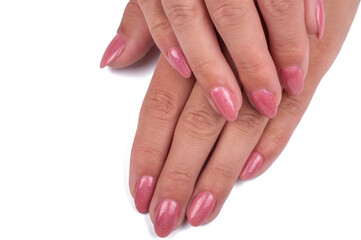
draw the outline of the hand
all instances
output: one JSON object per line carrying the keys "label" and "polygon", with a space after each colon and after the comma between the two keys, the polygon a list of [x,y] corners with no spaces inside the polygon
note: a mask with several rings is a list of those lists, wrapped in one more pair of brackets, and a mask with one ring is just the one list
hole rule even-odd
{"label": "hand", "polygon": [[284,148],[307,107],[321,79],[331,65],[341,47],[355,14],[359,1],[355,0],[346,1],[328,1],[326,5],[330,27],[326,29],[324,39],[320,42],[311,39],[310,52],[310,69],[306,79],[304,92],[298,96],[284,95],[277,116],[270,120],[261,115],[245,100],[236,122],[227,122],[216,113],[208,104],[199,84],[193,85],[195,78],[185,81],[170,68],[165,59],[161,57],[143,104],[140,115],[138,128],[132,151],[130,171],[130,189],[138,211],[144,213],[149,210],[157,235],[164,237],[183,222],[185,214],[193,227],[213,220],[218,214],[240,172],[242,180],[261,175],[273,162]]}
{"label": "hand", "polygon": [[[151,47],[153,43],[150,33],[165,58],[184,77],[188,79],[191,75],[191,69],[210,103],[225,119],[232,121],[236,119],[242,103],[242,94],[235,76],[222,53],[213,24],[230,52],[246,95],[254,107],[266,117],[273,118],[276,114],[282,95],[282,89],[280,85],[279,78],[288,93],[294,95],[300,94],[303,88],[303,81],[308,71],[309,43],[307,32],[322,37],[324,25],[324,13],[322,0],[272,0],[246,1],[232,0],[228,1],[218,0],[182,0],[157,0],[153,1],[139,0],[131,0],[126,9],[123,20],[116,35],[103,56],[101,67],[108,65],[112,67],[123,67],[140,58]],[[271,53],[269,51],[262,24],[263,18],[267,27]]]}

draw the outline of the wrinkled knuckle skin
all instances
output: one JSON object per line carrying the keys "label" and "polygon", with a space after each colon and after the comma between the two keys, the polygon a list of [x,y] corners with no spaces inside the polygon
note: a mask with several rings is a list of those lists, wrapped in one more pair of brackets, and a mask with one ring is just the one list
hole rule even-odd
{"label": "wrinkled knuckle skin", "polygon": [[230,0],[225,1],[223,0],[219,0],[221,1],[216,1],[212,4],[210,6],[209,5],[210,13],[215,24],[219,29],[228,29],[230,30],[239,28],[240,24],[244,21],[246,20],[249,9],[241,2]]}
{"label": "wrinkled knuckle skin", "polygon": [[178,168],[175,168],[165,171],[165,182],[166,180],[173,189],[174,187],[175,186],[186,186],[193,185],[195,181],[195,177],[194,177],[184,169]]}
{"label": "wrinkled knuckle skin", "polygon": [[305,111],[305,105],[302,100],[299,96],[289,96],[288,98],[283,100],[282,104],[282,108],[286,110],[287,111],[287,115],[295,117],[299,116],[299,115]]}
{"label": "wrinkled knuckle skin", "polygon": [[164,153],[158,148],[154,147],[155,144],[151,142],[147,143],[149,144],[145,144],[143,143],[142,145],[134,146],[133,147],[131,154],[131,161],[135,161],[138,169],[142,169],[144,170],[149,168],[150,165],[154,169],[163,167],[162,166],[162,164],[165,157],[165,153]]}
{"label": "wrinkled knuckle skin", "polygon": [[163,90],[149,90],[143,106],[142,111],[148,118],[159,121],[170,121],[177,118],[180,110],[180,106],[170,92]]}
{"label": "wrinkled knuckle skin", "polygon": [[254,53],[250,54],[247,54],[249,55],[245,58],[248,61],[236,62],[237,70],[239,68],[241,77],[247,74],[248,77],[253,76],[258,76],[266,69],[267,65],[267,63],[263,55],[257,52],[257,50],[249,50],[249,51]]}
{"label": "wrinkled knuckle skin", "polygon": [[239,114],[238,118],[237,119],[234,123],[234,125],[236,129],[233,133],[240,137],[248,136],[252,136],[261,131],[263,128],[265,124],[266,119],[257,112],[253,110],[249,110],[249,111]]}
{"label": "wrinkled knuckle skin", "polygon": [[156,19],[158,20],[154,20],[149,26],[151,32],[156,35],[159,39],[160,41],[166,34],[170,34],[172,32],[170,23],[169,22],[167,19]]}
{"label": "wrinkled knuckle skin", "polygon": [[279,16],[290,15],[291,9],[295,7],[296,5],[300,3],[300,0],[257,0],[258,4],[260,5],[262,10],[266,12],[266,14],[269,14],[275,16]]}
{"label": "wrinkled knuckle skin", "polygon": [[190,0],[192,1],[187,1],[181,0],[183,1],[175,0],[165,0],[164,2],[163,0],[163,5],[168,18],[175,27],[188,27],[193,25],[194,24],[194,20],[198,17],[200,13],[200,9],[199,8],[195,3],[197,1]]}
{"label": "wrinkled knuckle skin", "polygon": [[179,124],[181,124],[183,130],[187,132],[187,134],[193,137],[200,138],[209,137],[215,135],[217,132],[217,127],[219,124],[219,120],[217,116],[208,109],[201,110],[201,109],[189,108],[185,110],[184,114],[180,120]]}
{"label": "wrinkled knuckle skin", "polygon": [[227,165],[221,162],[218,162],[212,166],[213,170],[212,168],[214,174],[212,175],[216,176],[216,178],[220,179],[224,182],[228,182],[233,181],[237,178],[238,174],[235,174],[234,167],[233,165]]}

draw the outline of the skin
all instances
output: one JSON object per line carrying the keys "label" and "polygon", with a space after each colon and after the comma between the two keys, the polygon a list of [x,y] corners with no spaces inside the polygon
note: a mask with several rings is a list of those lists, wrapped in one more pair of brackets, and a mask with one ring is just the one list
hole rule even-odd
{"label": "skin", "polygon": [[[269,118],[275,117],[282,95],[280,80],[289,94],[294,95],[300,94],[303,88],[303,81],[308,72],[309,56],[309,43],[308,34],[312,34],[322,37],[321,27],[316,17],[316,6],[322,0],[262,0],[256,1],[224,0],[156,0],[152,1],[144,0],[130,0],[125,15],[118,32],[128,41],[127,46],[130,52],[138,52],[133,48],[137,46],[143,49],[148,49],[153,43],[152,38],[169,63],[179,71],[183,77],[189,78],[193,73],[210,104],[226,119],[230,121],[235,120],[243,100],[242,93],[238,84],[237,79],[241,81],[244,93],[250,102],[260,113]],[[137,59],[142,56],[135,54],[126,54],[127,49],[122,53],[118,52],[116,58],[106,64],[115,68],[124,67],[129,61],[130,55]],[[217,32],[226,46],[235,63],[235,69],[231,68],[223,54],[217,38]],[[141,38],[132,36],[135,32],[127,28],[127,21],[133,22],[132,26],[141,29],[144,33]],[[298,77],[298,84],[288,84],[290,80],[290,75]],[[268,43],[263,30],[263,26],[267,26],[268,34]],[[182,67],[176,67],[176,62],[181,63]],[[138,45],[134,43],[141,40],[144,42]],[[176,54],[177,61],[172,58]],[[137,16],[136,22],[132,16]],[[183,72],[188,68],[189,72]],[[267,100],[267,104],[261,104]]]}
{"label": "skin", "polygon": [[[161,56],[143,104],[140,114],[138,128],[133,144],[130,167],[130,178],[129,185],[132,196],[135,197],[137,180],[144,176],[151,176],[157,181],[150,202],[149,211],[152,221],[156,222],[157,209],[161,201],[170,199],[179,204],[179,211],[174,228],[178,227],[182,222],[194,198],[201,192],[209,192],[215,197],[216,203],[210,214],[201,224],[211,221],[217,216],[247,160],[248,156],[255,151],[261,154],[264,158],[263,164],[253,177],[259,176],[267,170],[284,148],[307,108],[320,81],[333,62],[342,46],[359,4],[359,0],[346,0],[341,2],[336,0],[326,2],[326,10],[328,23],[323,40],[319,42],[316,38],[310,37],[310,65],[303,92],[298,96],[291,96],[284,92],[277,116],[270,120],[257,112],[246,99],[235,122],[227,122],[217,114],[209,104],[203,93],[200,84],[193,78],[185,80],[171,68],[165,59]],[[163,237],[171,232],[162,232],[161,227],[156,225],[156,232]],[[202,167],[210,153],[209,161]]]}

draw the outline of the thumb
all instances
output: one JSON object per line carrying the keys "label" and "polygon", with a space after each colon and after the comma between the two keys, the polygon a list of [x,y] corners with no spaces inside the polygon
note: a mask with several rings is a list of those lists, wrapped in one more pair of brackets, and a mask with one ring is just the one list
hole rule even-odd
{"label": "thumb", "polygon": [[102,68],[109,66],[113,68],[123,68],[132,64],[143,58],[145,54],[149,51],[154,44],[146,23],[145,19],[141,10],[138,4],[137,0],[130,0],[125,9],[122,20],[119,27],[116,35],[110,43],[105,51],[101,61],[100,66]]}

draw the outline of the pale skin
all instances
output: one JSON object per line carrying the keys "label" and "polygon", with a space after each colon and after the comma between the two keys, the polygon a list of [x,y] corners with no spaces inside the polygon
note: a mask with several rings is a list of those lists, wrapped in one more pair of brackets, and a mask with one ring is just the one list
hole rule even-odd
{"label": "pale skin", "polygon": [[[169,63],[185,78],[189,78],[193,73],[211,105],[219,113],[228,121],[233,121],[237,118],[238,112],[242,105],[243,97],[237,81],[238,75],[242,84],[243,92],[250,102],[260,113],[269,118],[273,118],[276,114],[282,95],[282,84],[290,95],[299,95],[303,91],[304,78],[307,74],[309,62],[309,43],[308,34],[314,35],[321,39],[323,34],[324,24],[324,13],[323,0],[226,0],[130,0],[126,11],[131,12],[130,16],[126,14],[116,36],[110,45],[118,43],[118,47],[126,45],[124,52],[119,51],[114,54],[114,47],[110,47],[105,53],[101,63],[101,67],[110,66],[118,69],[130,63],[126,51],[134,51],[134,41],[142,41],[141,48],[148,48],[153,44],[153,40]],[[217,32],[228,49],[234,61],[237,74],[233,72],[231,66],[227,63],[217,39]],[[139,29],[143,32],[141,38],[135,39],[126,27],[125,22],[131,21],[135,14],[137,23],[133,23],[134,28],[141,25]],[[267,26],[268,36],[268,42],[263,30],[263,24]],[[137,55],[132,56],[137,59]]]}
{"label": "pale skin", "polygon": [[[327,23],[323,39],[319,41],[316,37],[309,37],[310,48],[309,67],[303,91],[300,95],[294,96],[284,92],[275,118],[270,119],[260,114],[245,98],[236,120],[232,122],[228,122],[223,118],[210,106],[199,82],[192,78],[186,80],[170,67],[165,58],[161,56],[143,104],[140,114],[137,133],[134,140],[130,165],[130,176],[129,185],[131,193],[142,212],[149,212],[157,234],[164,237],[180,225],[186,216],[192,225],[198,225],[194,219],[190,219],[190,207],[197,194],[204,192],[210,193],[216,200],[211,212],[204,218],[200,224],[204,224],[213,220],[221,210],[222,206],[243,169],[247,164],[247,160],[253,151],[262,155],[264,160],[257,170],[250,177],[257,177],[268,169],[284,148],[307,108],[320,81],[331,65],[339,52],[353,20],[360,0],[330,0],[325,3]],[[170,226],[163,226],[165,221],[158,216],[160,203],[167,198],[177,204],[178,210],[174,225]],[[137,182],[144,176],[151,176],[156,182],[151,190],[148,202],[143,199],[137,199],[136,192]],[[146,48],[134,47],[133,52],[129,52],[128,61],[144,54]],[[209,162],[205,161],[211,152]],[[123,25],[123,30],[127,29],[127,25]],[[135,32],[134,35],[143,33]]]}

